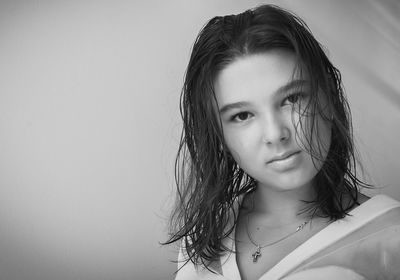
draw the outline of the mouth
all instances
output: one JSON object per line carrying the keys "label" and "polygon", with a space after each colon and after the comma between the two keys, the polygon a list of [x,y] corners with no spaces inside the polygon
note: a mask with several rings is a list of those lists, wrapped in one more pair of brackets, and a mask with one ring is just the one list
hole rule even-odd
{"label": "mouth", "polygon": [[274,157],[269,161],[267,163],[268,166],[273,170],[280,173],[295,169],[301,165],[301,151],[294,151],[296,152],[291,151]]}
{"label": "mouth", "polygon": [[277,163],[287,160],[293,156],[294,156],[300,153],[302,151],[297,151],[293,152],[287,152],[280,155],[274,157],[266,163],[268,164],[276,162]]}

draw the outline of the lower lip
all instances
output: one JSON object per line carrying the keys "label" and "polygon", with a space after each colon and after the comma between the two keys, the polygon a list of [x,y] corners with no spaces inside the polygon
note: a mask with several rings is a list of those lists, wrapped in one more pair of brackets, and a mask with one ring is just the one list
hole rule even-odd
{"label": "lower lip", "polygon": [[283,172],[281,171],[286,171],[292,169],[298,165],[300,160],[300,152],[297,152],[284,159],[280,160],[276,160],[269,163],[268,164],[270,167],[276,171]]}

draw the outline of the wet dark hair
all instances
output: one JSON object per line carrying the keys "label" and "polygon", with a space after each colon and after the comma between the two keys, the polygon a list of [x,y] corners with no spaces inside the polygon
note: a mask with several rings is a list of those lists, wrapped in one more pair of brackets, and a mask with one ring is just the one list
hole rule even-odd
{"label": "wet dark hair", "polygon": [[356,177],[356,160],[354,151],[350,111],[342,88],[340,72],[332,65],[321,46],[303,21],[292,13],[273,5],[263,5],[256,8],[237,15],[219,16],[213,18],[203,27],[194,44],[186,73],[181,98],[180,108],[183,121],[183,130],[175,167],[175,174],[177,189],[177,201],[171,220],[172,234],[167,244],[180,240],[189,261],[208,268],[211,262],[218,259],[224,251],[230,250],[221,243],[233,230],[235,224],[228,224],[232,214],[236,224],[238,213],[233,212],[236,199],[255,188],[255,180],[248,175],[237,165],[226,146],[223,135],[219,117],[215,109],[216,100],[213,83],[218,73],[238,58],[267,52],[271,50],[282,49],[294,53],[298,63],[297,71],[302,76],[306,75],[310,85],[311,96],[306,111],[311,112],[311,121],[296,123],[296,128],[308,132],[307,143],[301,143],[314,159],[319,159],[322,147],[311,145],[313,137],[318,137],[316,113],[331,125],[331,142],[327,156],[320,170],[314,179],[315,183],[316,199],[308,204],[313,215],[328,217],[333,220],[343,218],[353,206],[357,204],[358,188],[365,184]]}

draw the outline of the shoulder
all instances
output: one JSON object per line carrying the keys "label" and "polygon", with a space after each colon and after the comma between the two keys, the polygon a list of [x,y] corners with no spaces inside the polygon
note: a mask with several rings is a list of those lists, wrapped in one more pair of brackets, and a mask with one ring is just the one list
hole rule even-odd
{"label": "shoulder", "polygon": [[354,204],[352,208],[348,211],[351,211],[360,206],[372,198],[362,193],[358,193],[357,197],[357,201],[354,201],[354,199],[352,196],[348,195],[345,197],[343,206],[344,205]]}
{"label": "shoulder", "polygon": [[[353,209],[347,217],[334,223],[329,227],[331,233],[330,237],[338,239],[302,264],[298,271],[314,268],[329,266],[335,266],[344,267],[360,273],[367,279],[377,279],[384,275],[388,279],[395,279],[400,273],[400,235],[400,202],[386,195],[378,195],[365,200],[361,205]],[[312,278],[303,278],[306,279],[314,279]]]}
{"label": "shoulder", "polygon": [[350,213],[353,211],[357,212],[361,209],[364,211],[370,211],[377,210],[384,212],[391,209],[396,208],[400,208],[400,202],[397,200],[387,195],[381,194],[370,197],[364,194],[360,193],[359,192],[357,199],[356,205],[351,209],[350,208]]}
{"label": "shoulder", "polygon": [[400,202],[386,195],[379,195],[369,198],[363,197],[364,202],[349,213],[355,223],[359,223],[358,230],[354,233],[365,238],[368,236],[381,236],[380,240],[384,242],[383,236],[390,235],[396,236],[396,239],[400,240],[400,234],[398,234],[400,229]]}

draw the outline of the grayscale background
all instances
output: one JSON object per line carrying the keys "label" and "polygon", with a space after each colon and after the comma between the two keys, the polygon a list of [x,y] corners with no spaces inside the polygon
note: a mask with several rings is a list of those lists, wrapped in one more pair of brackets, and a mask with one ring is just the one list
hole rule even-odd
{"label": "grayscale background", "polygon": [[62,0],[13,1],[1,0],[0,5],[0,280],[78,280],[172,279],[175,268],[176,247],[158,245],[167,239],[166,223],[174,192],[173,165],[178,143],[181,125],[178,109],[178,100],[190,49],[200,28],[213,16],[239,12],[262,3],[275,3],[290,9],[305,19],[319,41],[329,49],[329,57],[341,71],[353,113],[356,141],[365,169],[364,178],[380,187],[368,194],[386,193],[400,200],[400,16],[400,2],[387,0],[341,1],[314,0],[292,1],[217,0],[127,1]]}

